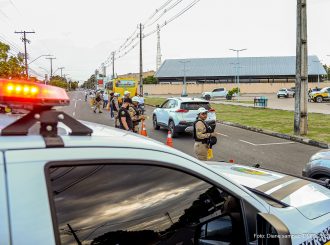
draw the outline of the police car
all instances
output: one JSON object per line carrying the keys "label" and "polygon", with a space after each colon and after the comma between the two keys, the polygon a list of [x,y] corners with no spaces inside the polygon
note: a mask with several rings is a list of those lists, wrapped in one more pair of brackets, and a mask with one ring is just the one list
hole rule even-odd
{"label": "police car", "polygon": [[79,122],[62,112],[51,108],[67,105],[70,99],[62,89],[24,81],[0,80],[0,103],[19,104],[33,107],[30,112],[5,126],[1,129],[0,147],[0,244],[28,245],[69,244],[304,244],[330,244],[330,191],[324,182],[296,177],[263,169],[218,162],[205,163],[174,149],[155,141],[132,133],[93,123]]}

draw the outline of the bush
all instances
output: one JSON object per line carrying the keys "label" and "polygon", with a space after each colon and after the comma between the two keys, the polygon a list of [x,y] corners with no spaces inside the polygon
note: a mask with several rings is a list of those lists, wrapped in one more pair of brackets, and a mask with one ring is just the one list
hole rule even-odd
{"label": "bush", "polygon": [[227,96],[226,94],[226,99],[229,100],[231,100],[233,95],[236,94],[238,94],[240,91],[238,87],[237,87],[235,88],[234,88],[228,91]]}

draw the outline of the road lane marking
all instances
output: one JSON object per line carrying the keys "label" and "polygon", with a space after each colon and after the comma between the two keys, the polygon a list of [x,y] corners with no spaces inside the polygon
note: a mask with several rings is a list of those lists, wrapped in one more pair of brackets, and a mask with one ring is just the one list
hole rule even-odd
{"label": "road lane marking", "polygon": [[73,113],[73,117],[75,117],[75,110]]}
{"label": "road lane marking", "polygon": [[242,140],[238,140],[244,143],[249,144],[255,146],[256,146],[256,144],[246,141]]}
{"label": "road lane marking", "polygon": [[255,146],[263,146],[278,145],[282,145],[291,144],[295,144],[295,142],[284,142],[270,143],[256,144],[243,140],[238,140],[240,141],[247,144]]}
{"label": "road lane marking", "polygon": [[295,142],[279,142],[277,143],[271,143],[261,144],[257,144],[257,146],[261,146],[276,145],[280,145],[291,144],[295,144]]}
{"label": "road lane marking", "polygon": [[221,133],[216,132],[216,134],[226,137],[230,137],[229,136]]}

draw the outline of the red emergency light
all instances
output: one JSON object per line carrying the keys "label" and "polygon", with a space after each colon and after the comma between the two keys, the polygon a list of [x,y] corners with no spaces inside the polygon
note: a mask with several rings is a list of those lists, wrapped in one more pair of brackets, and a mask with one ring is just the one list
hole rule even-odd
{"label": "red emergency light", "polygon": [[44,106],[58,106],[69,105],[70,100],[65,90],[61,88],[53,86],[30,82],[25,80],[16,80],[0,79],[0,104],[15,105],[21,105]]}

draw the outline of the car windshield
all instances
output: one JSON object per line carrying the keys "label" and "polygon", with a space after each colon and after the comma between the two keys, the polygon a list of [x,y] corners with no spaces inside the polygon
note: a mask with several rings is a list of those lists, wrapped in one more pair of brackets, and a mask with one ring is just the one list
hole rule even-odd
{"label": "car windshield", "polygon": [[211,108],[209,103],[207,102],[184,102],[186,103],[181,103],[181,107],[180,107],[181,109],[190,110],[198,110],[200,108],[204,108],[208,110]]}
{"label": "car windshield", "polygon": [[288,90],[284,89],[281,89],[278,91],[282,92],[286,92]]}

